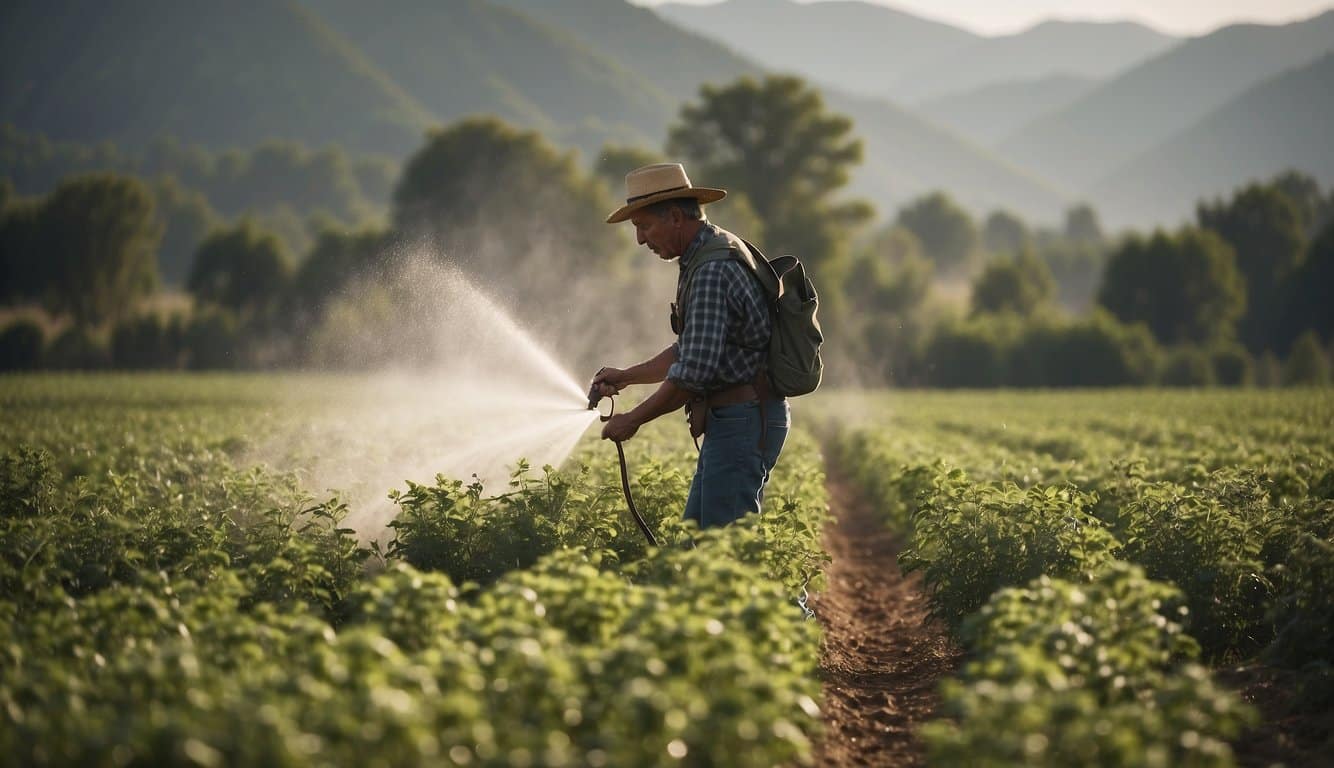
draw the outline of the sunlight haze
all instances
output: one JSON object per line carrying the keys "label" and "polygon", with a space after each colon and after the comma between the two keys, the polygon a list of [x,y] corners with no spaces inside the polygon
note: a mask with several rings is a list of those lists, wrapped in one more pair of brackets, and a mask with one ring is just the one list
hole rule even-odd
{"label": "sunlight haze", "polygon": [[[1152,0],[1009,0],[1003,3],[986,0],[866,0],[871,2],[960,26],[984,34],[1004,34],[1016,32],[1045,20],[1130,20],[1147,24],[1165,32],[1181,35],[1199,35],[1236,22],[1283,23],[1308,18],[1334,6],[1327,0],[1174,0],[1165,3]],[[718,0],[670,0],[690,4],[709,4]],[[658,5],[662,0],[635,0],[642,5]]]}

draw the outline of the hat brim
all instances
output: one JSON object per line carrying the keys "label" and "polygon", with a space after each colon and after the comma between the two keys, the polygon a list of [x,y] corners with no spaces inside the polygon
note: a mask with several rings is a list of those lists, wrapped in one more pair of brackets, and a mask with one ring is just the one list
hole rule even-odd
{"label": "hat brim", "polygon": [[615,211],[607,217],[606,223],[617,223],[625,221],[635,212],[653,204],[667,200],[683,198],[693,198],[702,205],[718,201],[724,198],[727,194],[725,190],[699,187],[665,191],[636,200],[632,203],[628,203]]}

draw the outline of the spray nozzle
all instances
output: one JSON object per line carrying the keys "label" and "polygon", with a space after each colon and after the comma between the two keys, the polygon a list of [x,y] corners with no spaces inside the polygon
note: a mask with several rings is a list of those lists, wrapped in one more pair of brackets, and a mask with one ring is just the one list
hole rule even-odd
{"label": "spray nozzle", "polygon": [[598,384],[596,383],[591,385],[588,395],[588,410],[596,410],[599,403],[603,396],[599,390]]}

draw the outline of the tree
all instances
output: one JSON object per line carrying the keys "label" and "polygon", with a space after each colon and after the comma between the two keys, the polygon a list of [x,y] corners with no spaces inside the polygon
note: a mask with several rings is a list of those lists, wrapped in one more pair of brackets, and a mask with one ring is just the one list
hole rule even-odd
{"label": "tree", "polygon": [[312,251],[301,265],[292,284],[293,299],[300,308],[316,314],[332,295],[356,279],[368,275],[385,263],[389,234],[381,229],[369,228],[358,231],[346,232],[330,228],[321,232]]}
{"label": "tree", "polygon": [[1273,187],[1287,196],[1297,206],[1303,231],[1309,238],[1323,228],[1334,212],[1330,210],[1330,200],[1323,195],[1318,181],[1310,175],[1290,169],[1274,177],[1270,183]]}
{"label": "tree", "polygon": [[1197,208],[1197,217],[1201,226],[1217,233],[1234,248],[1237,265],[1245,282],[1247,309],[1239,328],[1242,341],[1253,351],[1271,348],[1280,343],[1276,335],[1276,319],[1281,309],[1280,286],[1298,266],[1304,248],[1304,236],[1300,210],[1288,196],[1272,185],[1252,184],[1238,191],[1230,201],[1202,202]]}
{"label": "tree", "polygon": [[667,146],[669,154],[685,158],[694,182],[743,192],[763,224],[766,239],[763,245],[770,254],[793,252],[814,268],[839,260],[850,230],[867,222],[873,213],[865,202],[834,202],[834,195],[847,184],[851,169],[862,160],[862,142],[854,136],[850,118],[826,112],[821,94],[797,77],[774,76],[758,81],[746,77],[724,86],[702,86],[699,101],[683,107],[678,123],[671,128]]}
{"label": "tree", "polygon": [[994,254],[1017,254],[1031,244],[1031,234],[1023,220],[1007,211],[997,210],[989,215],[983,225],[982,242],[987,251]]}
{"label": "tree", "polygon": [[244,219],[234,227],[213,232],[199,245],[187,284],[187,290],[201,303],[218,305],[236,312],[264,313],[272,309],[287,288],[287,283],[292,271],[290,260],[281,241],[272,233],[259,229],[250,219]]}
{"label": "tree", "polygon": [[1329,286],[1334,285],[1334,220],[1330,221],[1312,242],[1302,263],[1290,276],[1281,290],[1283,297],[1276,339],[1276,351],[1285,352],[1293,341],[1305,331],[1312,330],[1326,338],[1334,339],[1334,303],[1329,300]]}
{"label": "tree", "polygon": [[141,298],[153,292],[157,283],[156,253],[163,232],[157,219],[152,194],[142,181],[128,177],[105,174],[76,177],[61,184],[41,205],[35,226],[33,248],[47,260],[44,295],[49,310],[70,315],[78,325],[94,325],[114,320],[132,310]]}
{"label": "tree", "polygon": [[202,193],[184,187],[173,177],[162,177],[155,183],[154,190],[159,224],[163,229],[163,237],[158,252],[158,265],[163,279],[168,285],[181,286],[187,279],[195,252],[208,233],[220,224],[219,216]]}
{"label": "tree", "polygon": [[1174,236],[1157,230],[1148,239],[1133,235],[1111,254],[1098,295],[1098,302],[1124,323],[1145,322],[1160,341],[1167,344],[1200,343],[1229,338],[1245,306],[1244,288],[1230,247],[1214,233],[1187,227]]}
{"label": "tree", "polygon": [[659,152],[639,146],[606,144],[599,152],[593,167],[594,174],[608,185],[615,199],[623,196],[625,175],[634,169],[651,164],[664,162],[665,158]]}
{"label": "tree", "polygon": [[1084,244],[1097,244],[1104,241],[1104,235],[1099,218],[1094,210],[1089,205],[1081,205],[1068,209],[1065,214],[1064,233],[1066,239],[1075,243]]}
{"label": "tree", "polygon": [[939,271],[948,272],[957,270],[968,262],[978,247],[979,241],[977,230],[970,216],[947,195],[941,192],[936,192],[915,200],[899,212],[896,223],[914,233],[921,243],[926,255],[936,266]]}
{"label": "tree", "polygon": [[13,201],[0,213],[0,303],[20,302],[39,298],[44,288],[46,265],[35,245],[39,213],[41,209],[40,201],[19,200]]}
{"label": "tree", "polygon": [[1050,270],[1045,263],[1035,258],[1031,252],[1025,252],[1016,258],[1002,257],[991,260],[974,282],[971,303],[971,312],[974,316],[1006,312],[1025,317],[1031,316],[1041,307],[1050,302],[1056,291],[1056,285]]}
{"label": "tree", "polygon": [[440,250],[442,259],[488,281],[504,278],[520,298],[533,299],[546,293],[552,273],[577,268],[588,270],[608,267],[619,243],[615,231],[603,222],[613,206],[604,187],[579,169],[572,154],[559,152],[537,133],[518,130],[494,118],[471,118],[430,134],[425,145],[408,160],[394,193],[392,220],[395,232],[410,241],[425,240]]}
{"label": "tree", "polygon": [[1309,330],[1298,338],[1283,368],[1282,374],[1284,386],[1324,386],[1330,384],[1330,363],[1317,335]]}

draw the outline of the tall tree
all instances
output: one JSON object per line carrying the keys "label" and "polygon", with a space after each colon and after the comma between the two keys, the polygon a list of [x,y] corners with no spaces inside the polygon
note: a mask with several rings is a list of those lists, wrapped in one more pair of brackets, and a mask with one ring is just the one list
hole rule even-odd
{"label": "tall tree", "polygon": [[1330,203],[1334,198],[1325,198],[1318,181],[1308,174],[1295,170],[1288,170],[1274,177],[1270,184],[1289,197],[1297,207],[1301,220],[1303,230],[1308,236],[1312,236],[1324,226],[1334,211],[1330,210]]}
{"label": "tall tree", "polygon": [[1252,184],[1238,191],[1230,201],[1202,202],[1196,210],[1200,225],[1219,234],[1235,250],[1237,265],[1245,281],[1247,309],[1240,326],[1240,338],[1253,351],[1273,348],[1279,341],[1276,337],[1276,319],[1280,312],[1281,297],[1279,288],[1300,262],[1305,242],[1300,208],[1273,184]]}
{"label": "tall tree", "polygon": [[629,145],[607,144],[600,149],[593,167],[594,174],[605,182],[611,190],[614,197],[621,197],[624,189],[624,177],[631,171],[642,166],[666,161],[660,152],[644,147]]}
{"label": "tall tree", "polygon": [[1095,210],[1087,205],[1079,205],[1065,211],[1064,232],[1066,239],[1076,243],[1085,244],[1097,244],[1103,242],[1104,236],[1100,220]]}
{"label": "tall tree", "polygon": [[987,251],[994,254],[1017,254],[1030,245],[1031,235],[1026,224],[1017,216],[1007,211],[998,210],[991,213],[984,222],[982,236],[983,244]]}
{"label": "tall tree", "polygon": [[939,270],[945,272],[956,270],[964,266],[971,260],[979,245],[979,239],[976,227],[968,213],[943,192],[936,192],[913,201],[898,213],[897,223],[915,234],[921,243],[928,258],[933,261]]}
{"label": "tall tree", "polygon": [[505,276],[524,298],[534,298],[549,282],[551,272],[575,268],[590,269],[607,266],[619,243],[614,230],[603,222],[613,206],[603,185],[581,171],[572,154],[558,151],[535,132],[518,130],[494,118],[472,118],[431,133],[425,145],[408,160],[394,193],[393,224],[395,231],[411,240],[424,239],[443,251],[440,257],[476,276],[491,279]]}
{"label": "tall tree", "polygon": [[1334,284],[1334,220],[1330,220],[1309,246],[1305,259],[1285,283],[1278,335],[1279,345],[1277,351],[1282,352],[1303,332],[1313,330],[1327,340],[1334,341],[1334,301],[1330,300],[1330,286]]}
{"label": "tall tree", "polygon": [[846,244],[849,230],[866,222],[872,214],[869,203],[835,201],[836,194],[848,183],[850,171],[862,160],[863,148],[848,117],[827,112],[821,94],[797,77],[771,76],[759,81],[745,77],[725,86],[702,86],[699,101],[683,106],[678,123],[671,128],[667,146],[669,154],[684,158],[695,183],[734,189],[745,195],[764,226],[766,249],[771,253],[793,252],[816,267],[838,260]]}
{"label": "tall tree", "polygon": [[198,247],[211,230],[220,224],[220,217],[202,193],[184,187],[173,177],[160,177],[154,185],[158,220],[164,231],[158,254],[158,264],[164,283],[175,286],[183,286],[189,274],[193,257]]}
{"label": "tall tree", "polygon": [[78,325],[94,325],[115,320],[133,310],[138,300],[155,290],[158,280],[156,253],[163,231],[156,217],[153,196],[145,184],[134,178],[105,174],[71,178],[59,186],[42,204],[36,220],[33,247],[48,263],[44,280],[46,304],[55,313],[70,315]]}
{"label": "tall tree", "polygon": [[1231,248],[1213,232],[1187,227],[1174,236],[1158,230],[1148,238],[1133,236],[1116,249],[1110,257],[1098,295],[1098,303],[1125,323],[1145,323],[1159,340],[1168,344],[1209,342],[1230,337],[1245,308],[1244,285]]}
{"label": "tall tree", "polygon": [[972,315],[992,314],[1006,312],[1025,317],[1032,315],[1041,307],[1050,302],[1056,292],[1056,284],[1049,267],[1030,252],[1026,252],[1016,257],[1000,257],[990,261],[974,282],[971,303]]}
{"label": "tall tree", "polygon": [[291,261],[282,243],[276,235],[260,229],[250,219],[244,219],[234,227],[213,232],[199,246],[186,287],[200,303],[213,304],[238,312],[258,314],[270,311],[287,289],[287,282],[292,272]]}

